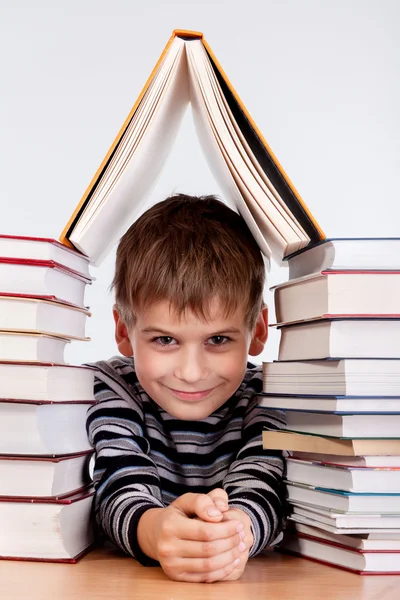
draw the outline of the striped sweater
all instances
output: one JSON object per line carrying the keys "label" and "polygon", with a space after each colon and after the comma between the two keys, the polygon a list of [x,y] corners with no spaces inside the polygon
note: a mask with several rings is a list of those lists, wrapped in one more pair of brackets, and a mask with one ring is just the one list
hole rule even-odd
{"label": "striped sweater", "polygon": [[96,489],[95,511],[97,521],[105,534],[125,552],[146,565],[157,564],[142,553],[137,541],[137,526],[141,515],[150,508],[167,506],[179,496],[187,492],[207,493],[213,489],[221,487],[227,492],[230,506],[244,510],[251,518],[254,540],[249,556],[255,555],[267,546],[279,540],[282,521],[284,491],[282,478],[283,462],[280,452],[262,450],[262,429],[266,427],[276,429],[282,426],[283,414],[258,407],[256,393],[261,391],[262,384],[261,367],[248,367],[242,385],[223,405],[208,417],[200,421],[185,421],[174,418],[158,406],[145,392],[138,381],[131,358],[115,357],[92,365],[98,369],[95,385],[96,404],[89,409],[87,424],[89,439],[95,450],[94,482]]}

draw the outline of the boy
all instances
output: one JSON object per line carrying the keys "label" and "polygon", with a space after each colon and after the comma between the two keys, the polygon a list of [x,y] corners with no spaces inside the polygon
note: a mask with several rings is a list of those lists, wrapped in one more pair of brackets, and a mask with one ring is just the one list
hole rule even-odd
{"label": "boy", "polygon": [[241,217],[212,196],[199,197],[176,195],[152,207],[135,222],[119,242],[113,285],[116,299],[114,310],[116,343],[122,356],[95,364],[99,370],[95,386],[97,404],[88,411],[88,433],[95,450],[96,517],[103,531],[124,551],[146,565],[160,565],[171,579],[196,582],[238,579],[243,572],[248,558],[277,540],[281,528],[283,496],[282,459],[279,453],[262,451],[262,427],[279,428],[282,424],[280,413],[258,408],[256,395],[262,388],[261,367],[247,366],[247,356],[260,354],[267,338],[267,309],[263,306],[264,264],[258,247]]}

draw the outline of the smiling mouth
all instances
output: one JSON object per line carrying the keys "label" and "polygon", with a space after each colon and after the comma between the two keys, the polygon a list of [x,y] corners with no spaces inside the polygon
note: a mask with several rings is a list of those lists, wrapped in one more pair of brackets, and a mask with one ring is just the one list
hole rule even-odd
{"label": "smiling mouth", "polygon": [[177,390],[172,388],[168,388],[172,394],[179,398],[183,400],[190,401],[202,400],[208,396],[214,391],[215,387],[209,389],[201,391],[195,391],[189,392]]}

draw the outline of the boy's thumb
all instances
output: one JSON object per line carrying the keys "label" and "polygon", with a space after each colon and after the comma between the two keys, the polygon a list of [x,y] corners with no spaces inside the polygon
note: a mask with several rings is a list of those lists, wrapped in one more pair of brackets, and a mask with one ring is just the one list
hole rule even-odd
{"label": "boy's thumb", "polygon": [[223,516],[220,510],[216,507],[212,498],[206,494],[200,494],[188,493],[181,496],[171,503],[188,517],[197,517],[202,520],[212,522],[217,522],[221,521]]}

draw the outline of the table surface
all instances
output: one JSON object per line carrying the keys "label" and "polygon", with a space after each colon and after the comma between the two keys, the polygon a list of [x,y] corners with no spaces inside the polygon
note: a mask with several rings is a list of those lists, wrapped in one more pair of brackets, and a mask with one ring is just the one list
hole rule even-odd
{"label": "table surface", "polygon": [[168,579],[160,568],[141,567],[134,559],[123,556],[113,550],[104,548],[93,550],[75,565],[14,561],[0,561],[0,598],[7,600],[120,600],[134,599],[181,600],[261,600],[266,598],[284,600],[304,599],[377,600],[398,600],[400,596],[400,576],[361,576],[296,557],[273,552],[250,559],[242,578],[235,582],[222,582],[211,584],[199,584],[175,582]]}

